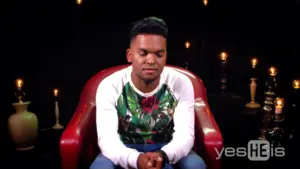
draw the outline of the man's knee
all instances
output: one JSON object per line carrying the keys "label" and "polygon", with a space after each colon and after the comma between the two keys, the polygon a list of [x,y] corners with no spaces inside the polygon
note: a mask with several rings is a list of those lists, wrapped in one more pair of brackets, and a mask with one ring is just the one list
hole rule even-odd
{"label": "man's knee", "polygon": [[180,160],[180,164],[179,164],[181,169],[195,169],[193,168],[202,169],[206,169],[207,167],[203,159],[197,154],[193,151],[191,151],[188,155],[184,157]]}
{"label": "man's knee", "polygon": [[104,156],[100,153],[93,162],[90,167],[90,169],[115,169],[115,165],[114,164],[111,160]]}

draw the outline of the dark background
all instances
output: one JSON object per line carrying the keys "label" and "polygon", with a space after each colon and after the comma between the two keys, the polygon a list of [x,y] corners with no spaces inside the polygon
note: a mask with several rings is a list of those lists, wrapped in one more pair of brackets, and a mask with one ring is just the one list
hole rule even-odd
{"label": "dark background", "polygon": [[[228,54],[227,70],[229,77],[228,90],[249,100],[249,80],[251,68],[250,61],[251,57],[256,56],[259,60],[258,67],[258,100],[261,101],[269,66],[276,66],[278,70],[278,95],[286,97],[292,89],[292,80],[300,76],[299,61],[299,2],[295,0],[286,1],[268,0],[209,0],[208,6],[204,7],[201,0],[188,0],[169,3],[161,1],[115,1],[83,0],[83,5],[76,5],[75,0],[64,0],[60,1],[46,0],[25,0],[21,1],[7,1],[1,5],[1,55],[1,84],[2,88],[1,121],[5,146],[10,144],[7,129],[7,118],[15,111],[11,103],[16,101],[14,96],[16,78],[24,78],[26,96],[26,100],[32,101],[28,109],[38,115],[40,128],[49,128],[55,123],[54,115],[53,88],[59,88],[61,123],[66,126],[75,111],[82,90],[87,80],[98,71],[115,65],[127,63],[125,53],[128,46],[128,31],[132,22],[147,16],[155,16],[163,18],[169,26],[168,54],[168,63],[181,66],[188,59],[190,70],[200,76],[206,85],[209,94],[218,92],[220,65],[219,55],[224,49]],[[184,46],[185,41],[191,41],[191,50],[187,55]]]}

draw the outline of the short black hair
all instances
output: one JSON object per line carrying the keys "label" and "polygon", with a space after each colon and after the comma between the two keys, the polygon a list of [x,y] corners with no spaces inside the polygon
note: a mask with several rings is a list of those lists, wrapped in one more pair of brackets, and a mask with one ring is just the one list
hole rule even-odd
{"label": "short black hair", "polygon": [[148,17],[141,20],[137,21],[132,24],[132,28],[131,28],[129,37],[130,41],[140,34],[153,34],[160,35],[167,39],[168,33],[168,29],[166,24],[164,20],[156,17]]}

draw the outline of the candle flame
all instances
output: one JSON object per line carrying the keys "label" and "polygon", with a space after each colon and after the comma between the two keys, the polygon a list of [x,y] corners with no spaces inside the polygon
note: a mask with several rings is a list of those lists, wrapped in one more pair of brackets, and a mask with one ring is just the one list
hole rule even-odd
{"label": "candle flame", "polygon": [[16,82],[16,86],[19,88],[23,86],[23,80],[21,79],[17,79]]}
{"label": "candle flame", "polygon": [[208,0],[203,0],[203,4],[206,6],[208,4]]}
{"label": "candle flame", "polygon": [[78,5],[82,4],[82,0],[76,0],[76,2]]}
{"label": "candle flame", "polygon": [[256,64],[257,66],[258,60],[257,58],[253,58],[251,61],[252,67],[255,68]]}
{"label": "candle flame", "polygon": [[53,93],[54,91],[54,96],[58,96],[59,89],[58,91],[58,89],[54,89]]}
{"label": "candle flame", "polygon": [[222,52],[220,55],[220,59],[223,61],[225,61],[226,60],[228,56],[226,52]]}
{"label": "candle flame", "polygon": [[186,42],[185,44],[185,48],[190,48],[190,42]]}
{"label": "candle flame", "polygon": [[299,89],[300,87],[300,80],[297,79],[293,81],[293,88],[295,89]]}
{"label": "candle flame", "polygon": [[275,100],[275,107],[280,108],[282,108],[284,106],[285,102],[285,100],[283,98],[279,97],[278,96]]}
{"label": "candle flame", "polygon": [[270,67],[269,72],[270,77],[271,76],[275,76],[277,74],[277,70],[276,67]]}

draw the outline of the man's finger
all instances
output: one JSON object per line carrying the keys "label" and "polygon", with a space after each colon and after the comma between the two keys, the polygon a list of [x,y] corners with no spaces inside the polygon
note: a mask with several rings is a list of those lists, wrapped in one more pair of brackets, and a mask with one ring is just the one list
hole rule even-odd
{"label": "man's finger", "polygon": [[155,164],[156,169],[162,169],[162,163],[163,159],[160,157],[159,156],[156,160],[156,166]]}
{"label": "man's finger", "polygon": [[151,160],[150,159],[147,163],[148,168],[149,167],[153,167],[155,165],[152,163],[155,163]]}

